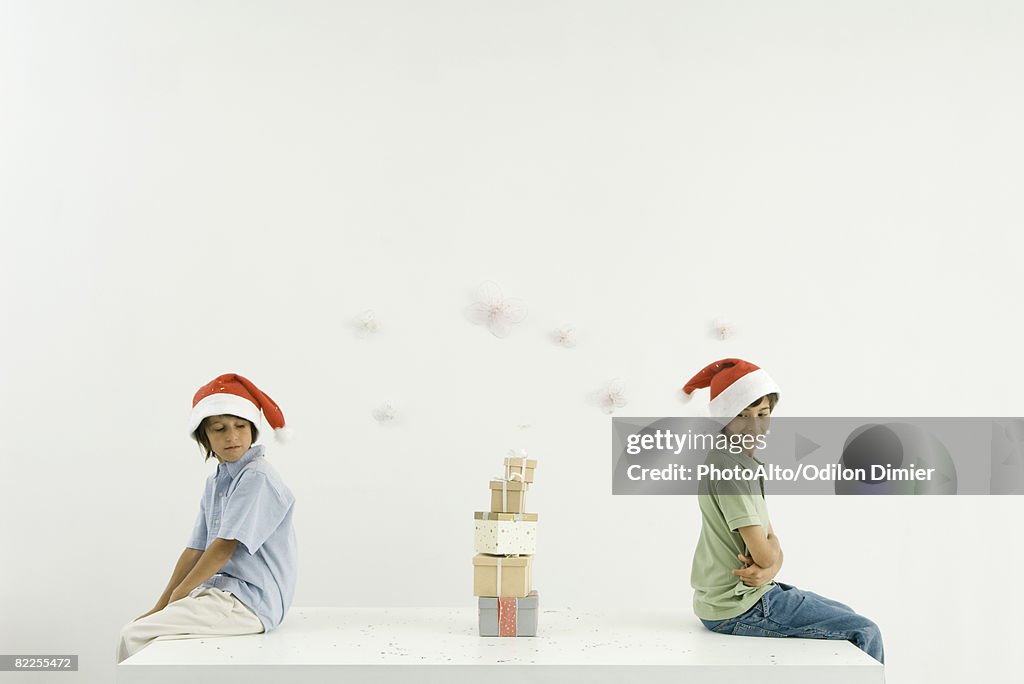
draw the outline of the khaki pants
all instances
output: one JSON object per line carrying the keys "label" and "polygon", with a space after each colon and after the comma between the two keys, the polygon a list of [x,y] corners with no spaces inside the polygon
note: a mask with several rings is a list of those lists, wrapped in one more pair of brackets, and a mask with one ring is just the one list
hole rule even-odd
{"label": "khaki pants", "polygon": [[256,614],[230,593],[216,588],[202,587],[196,589],[188,596],[174,602],[157,612],[125,625],[121,630],[117,656],[118,663],[135,654],[152,641],[252,634],[264,632],[264,627]]}

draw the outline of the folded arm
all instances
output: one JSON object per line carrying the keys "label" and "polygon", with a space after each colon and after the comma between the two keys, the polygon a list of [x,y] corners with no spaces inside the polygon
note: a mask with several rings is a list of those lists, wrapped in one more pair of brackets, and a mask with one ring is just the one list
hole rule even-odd
{"label": "folded arm", "polygon": [[781,568],[783,560],[783,553],[777,536],[776,536],[770,522],[767,534],[762,525],[755,525],[738,528],[738,530],[746,545],[750,555],[746,556],[739,554],[738,559],[745,564],[745,568],[733,569],[733,574],[738,576],[746,584],[750,586],[759,586],[772,580]]}

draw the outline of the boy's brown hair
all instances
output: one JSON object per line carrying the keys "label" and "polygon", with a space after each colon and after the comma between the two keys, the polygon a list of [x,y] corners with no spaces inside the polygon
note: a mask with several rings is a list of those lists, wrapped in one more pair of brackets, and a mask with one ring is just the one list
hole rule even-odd
{"label": "boy's brown hair", "polygon": [[762,396],[755,401],[750,404],[747,408],[752,408],[760,404],[762,400],[766,397],[768,398],[769,402],[770,409],[773,410],[778,401],[779,394],[774,392],[767,395]]}
{"label": "boy's brown hair", "polygon": [[[207,421],[212,417],[208,416],[201,421],[199,425],[193,433],[192,437],[198,442],[205,454],[204,462],[215,455],[211,449],[208,437],[206,433]],[[258,430],[254,424],[247,419],[236,416],[232,416],[245,421],[249,425],[252,437],[251,442],[255,443],[258,437]]]}

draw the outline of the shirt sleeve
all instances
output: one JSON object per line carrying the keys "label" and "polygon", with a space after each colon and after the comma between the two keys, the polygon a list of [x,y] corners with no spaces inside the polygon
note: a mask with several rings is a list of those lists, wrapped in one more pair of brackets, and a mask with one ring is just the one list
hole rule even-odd
{"label": "shirt sleeve", "polygon": [[207,546],[207,529],[206,520],[205,493],[200,502],[200,509],[194,524],[193,530],[189,541],[186,547],[196,549],[205,550]]}
{"label": "shirt sleeve", "polygon": [[713,485],[714,496],[731,531],[735,531],[742,527],[753,525],[763,525],[753,497],[745,482],[734,480],[716,480]]}
{"label": "shirt sleeve", "polygon": [[241,473],[237,484],[225,503],[218,538],[235,539],[244,545],[251,555],[256,553],[263,544],[281,524],[293,504],[293,499],[278,492],[263,473],[253,471]]}

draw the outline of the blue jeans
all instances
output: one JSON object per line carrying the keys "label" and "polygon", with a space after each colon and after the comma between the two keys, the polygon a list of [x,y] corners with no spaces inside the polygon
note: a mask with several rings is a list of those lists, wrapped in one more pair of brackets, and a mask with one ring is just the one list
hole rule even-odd
{"label": "blue jeans", "polygon": [[780,637],[847,640],[884,665],[884,652],[880,630],[874,622],[856,613],[849,606],[788,584],[777,582],[775,586],[766,593],[746,612],[738,616],[721,620],[701,620],[705,627],[716,633],[746,636]]}

